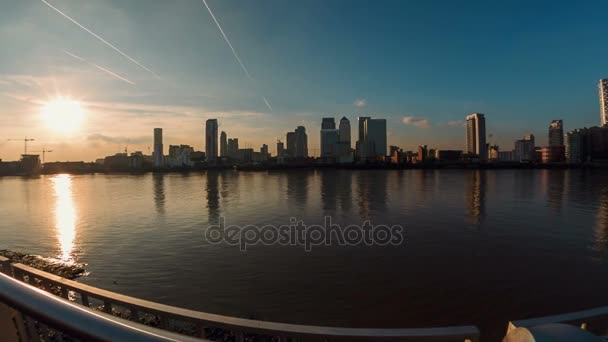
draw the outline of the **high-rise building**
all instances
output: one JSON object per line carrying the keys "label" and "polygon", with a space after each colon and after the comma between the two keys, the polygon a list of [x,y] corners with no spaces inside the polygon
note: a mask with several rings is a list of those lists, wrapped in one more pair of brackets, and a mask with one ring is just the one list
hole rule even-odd
{"label": "high-rise building", "polygon": [[288,158],[295,158],[296,144],[296,133],[294,132],[288,132],[286,135],[286,153]]}
{"label": "high-rise building", "polygon": [[260,150],[261,156],[261,160],[265,161],[266,160],[269,158],[268,147],[268,145],[267,144],[263,144]]}
{"label": "high-rise building", "polygon": [[351,130],[350,121],[345,117],[344,117],[340,120],[339,125],[339,141],[342,143],[347,143],[349,148],[350,148],[351,144]]}
{"label": "high-rise building", "polygon": [[357,156],[360,161],[373,160],[380,158],[384,158],[387,154],[387,136],[386,119],[372,119],[369,117],[359,117],[359,139],[357,142]]}
{"label": "high-rise building", "polygon": [[226,157],[227,155],[227,136],[226,132],[222,131],[220,135],[220,157]]}
{"label": "high-rise building", "polygon": [[206,143],[205,147],[206,155],[206,161],[209,163],[214,163],[217,161],[218,153],[218,123],[217,119],[208,119],[206,122],[206,134],[205,138]]}
{"label": "high-rise building", "polygon": [[521,139],[515,141],[514,152],[514,157],[515,161],[534,161],[535,149],[535,138],[533,134],[528,134]]}
{"label": "high-rise building", "polygon": [[471,155],[475,155],[482,161],[487,161],[486,129],[485,115],[481,113],[474,113],[466,117],[466,141],[467,153]]}
{"label": "high-rise building", "polygon": [[334,128],[336,127],[334,118],[323,118],[320,133],[320,145],[321,149],[320,153],[320,157],[325,159],[325,162],[334,162],[337,157],[339,137],[339,130]]}
{"label": "high-rise building", "polygon": [[234,138],[232,139],[228,139],[227,146],[227,156],[231,158],[236,159],[238,154],[239,146],[238,138]]}
{"label": "high-rise building", "polygon": [[332,117],[327,117],[322,119],[322,124],[321,129],[335,129],[336,127],[335,123],[335,119]]}
{"label": "high-rise building", "polygon": [[278,140],[277,141],[277,157],[280,158],[284,158],[285,153],[284,144],[282,141]]}
{"label": "high-rise building", "polygon": [[308,158],[307,133],[304,126],[298,126],[295,131],[295,152],[294,156],[298,159],[304,159]]}
{"label": "high-rise building", "polygon": [[154,166],[157,167],[162,167],[163,165],[163,158],[164,160],[163,151],[163,139],[162,128],[154,128],[154,150],[153,154]]}
{"label": "high-rise building", "polygon": [[601,120],[600,121],[601,126],[608,124],[608,79],[600,79],[598,86],[599,93],[600,111]]}
{"label": "high-rise building", "polygon": [[550,147],[557,146],[562,146],[565,144],[564,143],[563,120],[553,120],[550,125],[549,128],[549,145]]}

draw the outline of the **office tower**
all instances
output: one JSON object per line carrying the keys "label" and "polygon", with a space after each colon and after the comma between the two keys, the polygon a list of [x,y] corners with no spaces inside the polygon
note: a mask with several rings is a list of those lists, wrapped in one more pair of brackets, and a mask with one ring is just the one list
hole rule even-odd
{"label": "office tower", "polygon": [[227,156],[231,158],[236,158],[239,148],[238,138],[234,138],[232,139],[228,139],[227,146]]}
{"label": "office tower", "polygon": [[277,157],[280,158],[284,158],[285,153],[284,144],[282,141],[278,140],[277,141]]}
{"label": "office tower", "polygon": [[205,147],[206,155],[206,161],[209,163],[214,163],[217,161],[218,153],[218,123],[217,119],[208,119],[206,122],[206,143]]}
{"label": "office tower", "polygon": [[598,86],[599,93],[600,109],[601,120],[600,122],[602,127],[608,123],[608,79],[600,79]]}
{"label": "office tower", "polygon": [[304,159],[308,158],[307,135],[304,126],[298,126],[295,131],[295,158]]}
{"label": "office tower", "polygon": [[327,117],[322,119],[322,124],[321,129],[335,129],[336,127],[335,123],[335,119],[330,117]]}
{"label": "office tower", "polygon": [[154,166],[157,167],[162,167],[163,165],[163,141],[162,128],[154,128],[154,149],[153,154]]}
{"label": "office tower", "polygon": [[226,132],[222,131],[220,135],[220,157],[224,157],[227,156],[227,136]]}
{"label": "office tower", "polygon": [[514,155],[515,161],[533,161],[535,152],[535,138],[533,134],[528,134],[521,139],[515,141],[514,151]]}
{"label": "office tower", "polygon": [[268,159],[269,155],[268,150],[268,145],[264,144],[263,144],[260,150],[260,152],[262,155],[262,160],[264,160]]}
{"label": "office tower", "polygon": [[340,120],[339,127],[339,141],[342,143],[348,143],[349,149],[351,145],[351,132],[350,121],[345,117],[344,117]]}
{"label": "office tower", "polygon": [[295,158],[295,154],[296,146],[295,148],[296,142],[296,133],[294,132],[288,132],[286,135],[286,153],[288,158]]}
{"label": "office tower", "polygon": [[357,155],[360,161],[369,160],[373,160],[386,157],[387,152],[387,136],[386,119],[372,119],[369,117],[359,117],[359,139],[357,143]]}
{"label": "office tower", "polygon": [[478,113],[474,113],[466,117],[466,144],[468,154],[478,156],[480,161],[487,161],[486,129],[485,114]]}
{"label": "office tower", "polygon": [[550,125],[549,128],[549,146],[562,146],[564,145],[564,141],[563,124],[562,120],[553,120]]}
{"label": "office tower", "polygon": [[323,118],[320,133],[320,145],[321,149],[320,158],[337,158],[337,146],[339,139],[339,130],[335,129],[335,123],[334,118]]}

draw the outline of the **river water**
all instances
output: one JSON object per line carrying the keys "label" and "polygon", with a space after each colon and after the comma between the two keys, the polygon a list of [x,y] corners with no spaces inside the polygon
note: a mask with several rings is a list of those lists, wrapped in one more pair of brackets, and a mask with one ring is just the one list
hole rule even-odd
{"label": "river water", "polygon": [[[110,290],[154,301],[213,313],[292,323],[360,327],[416,327],[467,324],[495,327],[510,320],[608,305],[608,174],[600,170],[294,170],[275,172],[242,172],[232,171],[180,174],[113,175],[57,175],[32,178],[0,177],[0,247],[86,264],[89,274],[78,281]],[[343,226],[365,223],[403,226],[404,242],[397,245],[315,246],[308,252],[302,246],[257,244],[242,252],[238,246],[208,243],[204,232],[222,217],[229,225],[284,225],[294,218],[308,224],[321,224],[328,215],[334,223]]]}

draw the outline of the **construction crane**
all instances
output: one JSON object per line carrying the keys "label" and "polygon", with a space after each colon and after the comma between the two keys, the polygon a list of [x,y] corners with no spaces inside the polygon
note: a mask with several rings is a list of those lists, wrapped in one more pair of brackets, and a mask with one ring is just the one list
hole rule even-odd
{"label": "construction crane", "polygon": [[34,139],[28,139],[27,136],[23,139],[7,139],[7,141],[24,141],[24,153],[26,156],[27,152],[27,145],[28,141],[34,141]]}
{"label": "construction crane", "polygon": [[50,153],[54,151],[52,150],[47,150],[43,147],[44,148],[40,151],[30,151],[33,152],[38,153],[42,153],[42,162],[44,165],[45,161],[45,155],[46,153]]}

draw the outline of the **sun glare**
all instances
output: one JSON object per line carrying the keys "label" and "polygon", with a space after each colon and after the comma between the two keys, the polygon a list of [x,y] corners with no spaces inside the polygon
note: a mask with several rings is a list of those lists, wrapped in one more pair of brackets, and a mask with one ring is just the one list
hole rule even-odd
{"label": "sun glare", "polygon": [[79,101],[65,97],[59,97],[48,101],[42,108],[41,113],[42,119],[48,128],[60,132],[72,132],[79,129],[84,119],[84,112]]}

